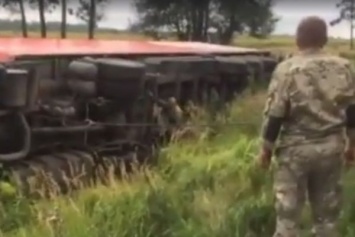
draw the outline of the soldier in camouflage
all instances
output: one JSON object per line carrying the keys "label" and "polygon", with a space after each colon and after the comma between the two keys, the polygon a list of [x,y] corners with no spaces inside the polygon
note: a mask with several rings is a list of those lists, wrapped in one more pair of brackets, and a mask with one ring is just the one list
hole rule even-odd
{"label": "soldier in camouflage", "polygon": [[166,100],[167,101],[160,99],[153,99],[155,100],[155,104],[154,108],[155,110],[154,115],[157,120],[159,127],[160,132],[159,132],[161,136],[166,136],[168,137],[173,134],[175,130],[179,128],[183,122],[183,112],[177,101],[175,97],[171,97]]}
{"label": "soldier in camouflage", "polygon": [[325,53],[322,49],[327,44],[327,25],[323,20],[317,17],[307,17],[301,21],[298,27],[296,40],[299,52],[278,65],[273,74],[268,91],[268,97],[265,108],[262,134],[263,142],[261,152],[258,158],[261,166],[268,168],[270,164],[272,155],[275,154],[277,166],[274,179],[275,205],[277,215],[276,226],[274,237],[300,237],[299,222],[307,192],[313,215],[313,236],[322,237],[338,237],[337,222],[341,209],[342,197],[340,180],[344,161],[348,164],[352,164],[355,144],[355,77],[354,70],[348,60]]}

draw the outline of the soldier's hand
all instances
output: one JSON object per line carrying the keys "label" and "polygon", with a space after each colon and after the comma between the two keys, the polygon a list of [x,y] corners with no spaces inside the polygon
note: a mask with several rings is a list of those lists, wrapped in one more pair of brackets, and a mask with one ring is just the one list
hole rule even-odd
{"label": "soldier's hand", "polygon": [[354,146],[350,146],[346,148],[344,154],[345,164],[347,167],[351,167],[354,166],[355,160],[355,148]]}
{"label": "soldier's hand", "polygon": [[272,151],[265,148],[262,148],[259,155],[258,156],[257,161],[260,167],[266,170],[268,170],[270,166],[272,157]]}

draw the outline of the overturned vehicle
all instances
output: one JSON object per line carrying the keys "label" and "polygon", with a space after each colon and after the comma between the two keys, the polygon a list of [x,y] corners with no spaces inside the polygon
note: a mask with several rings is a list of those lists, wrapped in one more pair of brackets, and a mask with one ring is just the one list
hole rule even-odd
{"label": "overturned vehicle", "polygon": [[[196,104],[207,103],[212,91],[218,94],[219,99],[224,102],[232,100],[235,94],[239,93],[248,87],[252,81],[268,81],[277,63],[270,53],[257,50],[198,43],[102,41],[43,39],[0,39],[0,61],[0,159],[3,169],[3,179],[8,178],[20,185],[20,190],[29,193],[49,185],[57,191],[61,193],[94,183],[109,173],[120,176],[122,165],[129,169],[131,163],[141,163],[149,161],[155,153],[161,135],[154,108],[168,106],[174,104],[182,108],[191,101]],[[164,113],[159,116],[170,116]]]}

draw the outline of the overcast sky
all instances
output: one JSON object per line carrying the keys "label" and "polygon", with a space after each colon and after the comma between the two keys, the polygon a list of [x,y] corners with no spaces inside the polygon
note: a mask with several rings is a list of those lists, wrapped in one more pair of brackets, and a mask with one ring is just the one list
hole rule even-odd
{"label": "overcast sky", "polygon": [[[276,26],[275,34],[293,34],[298,23],[301,18],[308,15],[317,15],[322,17],[328,21],[328,22],[337,17],[339,13],[335,7],[335,0],[318,0],[312,1],[300,0],[296,1],[286,0],[279,0],[274,7],[274,13],[282,18]],[[105,20],[98,25],[121,29],[128,27],[130,21],[134,21],[136,15],[133,6],[128,1],[113,0],[111,1],[121,2],[105,8],[106,16]],[[330,36],[348,38],[349,33],[348,24],[346,22],[333,27],[329,27],[329,32]],[[27,13],[29,21],[38,21],[38,13],[33,10],[28,10]],[[48,20],[59,21],[60,19],[60,13],[58,9],[54,13],[46,15]],[[9,17],[9,14],[0,9],[0,16],[5,17]],[[78,23],[78,20],[71,16],[69,18],[69,22]],[[19,16],[14,15],[10,18],[16,19]]]}

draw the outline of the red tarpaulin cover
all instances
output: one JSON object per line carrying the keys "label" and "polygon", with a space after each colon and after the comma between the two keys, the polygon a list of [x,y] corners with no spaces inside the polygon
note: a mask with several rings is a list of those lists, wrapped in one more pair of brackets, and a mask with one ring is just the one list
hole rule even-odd
{"label": "red tarpaulin cover", "polygon": [[155,54],[198,54],[203,53],[222,54],[226,53],[230,54],[234,54],[250,52],[259,52],[255,49],[243,48],[227,46],[223,46],[205,43],[191,42],[151,41],[134,41],[112,40],[98,40],[76,39],[52,39],[30,38],[0,38],[0,61],[9,61],[16,57],[21,56],[71,55],[89,55],[102,54],[121,55],[138,54],[142,55]]}

